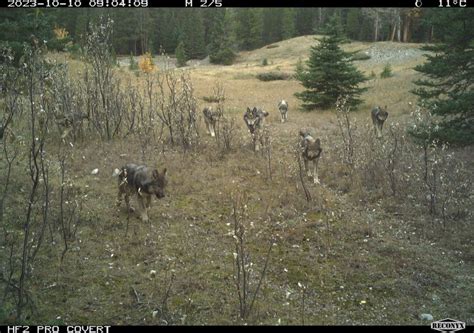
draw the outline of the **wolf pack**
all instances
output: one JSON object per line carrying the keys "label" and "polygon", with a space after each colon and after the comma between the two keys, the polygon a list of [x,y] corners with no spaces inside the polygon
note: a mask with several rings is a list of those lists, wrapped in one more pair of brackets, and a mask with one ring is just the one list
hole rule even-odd
{"label": "wolf pack", "polygon": [[[136,211],[130,204],[130,197],[134,196],[137,198],[138,210],[138,214],[144,223],[149,221],[148,212],[151,206],[151,202],[153,197],[160,199],[165,197],[165,189],[167,185],[167,170],[165,167],[161,172],[143,165],[139,165],[132,163],[128,163],[119,169],[115,169],[114,175],[118,177],[118,189],[117,206],[121,205],[124,198],[128,212]],[[316,184],[320,183],[318,175],[318,164],[322,153],[321,140],[318,136],[317,130],[313,127],[304,127],[299,130],[299,152],[304,163],[304,168],[307,175]],[[262,131],[264,127],[265,118],[269,116],[269,112],[263,110],[263,108],[255,107],[252,108],[248,107],[244,113],[243,118],[251,138],[254,150],[258,151],[263,144]],[[212,137],[216,137],[216,129],[217,123],[222,115],[222,110],[206,106],[202,111],[207,133]],[[383,125],[388,116],[387,107],[376,106],[371,111],[371,117],[375,135],[378,139],[382,137],[382,133]],[[289,103],[285,100],[280,100],[277,105],[280,116],[281,123],[288,122]]]}

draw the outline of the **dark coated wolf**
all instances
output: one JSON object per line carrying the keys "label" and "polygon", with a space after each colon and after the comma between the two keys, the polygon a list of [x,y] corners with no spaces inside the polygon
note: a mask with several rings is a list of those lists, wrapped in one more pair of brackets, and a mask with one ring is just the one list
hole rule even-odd
{"label": "dark coated wolf", "polygon": [[282,124],[288,120],[288,102],[284,100],[281,100],[278,104],[278,108],[280,113],[281,119]]}
{"label": "dark coated wolf", "polygon": [[253,145],[255,151],[259,151],[259,146],[263,144],[262,129],[264,124],[265,118],[270,114],[267,112],[262,110],[255,107],[251,110],[248,106],[243,118],[252,137]]}
{"label": "dark coated wolf", "polygon": [[[322,150],[320,142],[320,139],[315,137],[316,132],[314,128],[310,127],[311,128],[302,128],[299,133],[301,137],[300,145],[302,157],[304,162],[304,166],[308,176],[313,178],[314,183],[320,183],[318,175],[318,165],[319,159],[321,155]],[[313,171],[312,174],[308,167],[309,162],[313,162]]]}
{"label": "dark coated wolf", "polygon": [[382,131],[383,125],[388,116],[387,107],[386,105],[384,109],[379,106],[377,106],[371,110],[371,116],[374,128],[375,134],[378,138],[382,138]]}
{"label": "dark coated wolf", "polygon": [[219,109],[215,110],[212,109],[212,107],[206,107],[203,109],[203,113],[206,126],[207,133],[209,134],[213,137],[215,137],[216,127],[217,122],[220,118],[222,114],[222,113]]}
{"label": "dark coated wolf", "polygon": [[144,222],[148,222],[148,209],[150,208],[152,196],[156,196],[159,199],[165,197],[165,189],[167,185],[166,174],[167,170],[165,167],[161,173],[156,169],[150,169],[144,165],[128,164],[119,169],[118,168],[114,174],[118,175],[118,191],[117,206],[120,206],[123,197],[124,195],[128,211],[133,211],[133,209],[130,205],[130,196],[136,195],[138,204],[140,217]]}

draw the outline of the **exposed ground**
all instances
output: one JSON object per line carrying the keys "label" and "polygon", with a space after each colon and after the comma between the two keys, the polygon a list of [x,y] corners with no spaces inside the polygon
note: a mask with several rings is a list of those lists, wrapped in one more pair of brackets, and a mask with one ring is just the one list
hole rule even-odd
{"label": "exposed ground", "polygon": [[[324,325],[347,324],[410,324],[429,325],[418,317],[423,313],[433,314],[434,319],[454,318],[474,325],[474,251],[472,221],[456,221],[445,230],[431,221],[424,208],[414,201],[412,206],[401,206],[389,199],[357,201],[343,189],[347,181],[337,164],[339,159],[332,150],[338,135],[334,111],[300,112],[299,102],[293,94],[302,88],[295,80],[263,82],[255,78],[256,73],[275,70],[292,73],[299,58],[305,59],[315,36],[306,36],[276,43],[276,47],[241,53],[235,65],[226,67],[203,64],[189,68],[198,98],[211,95],[214,82],[221,81],[226,91],[226,110],[235,118],[239,128],[234,151],[223,156],[214,152],[215,144],[201,126],[203,149],[184,156],[179,149],[164,149],[158,142],[149,146],[147,158],[143,161],[134,140],[77,143],[72,167],[76,183],[82,185],[87,194],[83,223],[71,251],[66,254],[63,270],[59,270],[59,260],[44,252],[39,258],[34,286],[39,315],[29,320],[35,323],[58,322],[69,324],[264,324],[311,324]],[[364,50],[373,57],[356,65],[368,75],[373,71],[377,76],[366,83],[370,88],[363,96],[365,102],[353,116],[361,123],[369,122],[369,110],[376,104],[386,104],[390,113],[389,122],[406,122],[415,98],[409,92],[416,74],[412,68],[423,61],[420,45],[389,43],[351,43],[344,46],[348,51]],[[116,179],[112,177],[113,169],[131,161],[168,168],[170,179],[167,198],[154,203],[150,213],[151,225],[144,224],[132,214],[128,222],[124,207],[116,208]],[[266,275],[251,315],[245,322],[238,317],[238,298],[233,278],[232,197],[239,191],[248,196],[248,245],[256,277],[262,269],[269,243],[274,242]],[[291,145],[295,142],[299,128],[310,125],[320,132],[324,154],[320,162],[321,185],[309,185],[315,201],[306,203],[296,172]],[[271,113],[267,122],[273,137],[273,175],[269,180],[264,157],[252,152],[242,118],[245,107],[259,105]],[[276,105],[282,97],[290,102],[289,122],[281,125]],[[378,78],[387,61],[391,63],[394,76],[387,79]],[[472,147],[458,152],[472,162]],[[99,168],[98,175],[90,175],[93,168]],[[269,66],[260,65],[265,57]],[[207,103],[200,99],[200,110]],[[125,66],[120,72],[129,75]]]}

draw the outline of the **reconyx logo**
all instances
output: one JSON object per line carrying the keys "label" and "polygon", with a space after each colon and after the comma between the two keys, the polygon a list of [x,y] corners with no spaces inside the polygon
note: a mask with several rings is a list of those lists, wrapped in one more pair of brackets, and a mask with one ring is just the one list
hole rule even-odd
{"label": "reconyx logo", "polygon": [[465,329],[465,323],[463,322],[447,318],[439,321],[432,322],[431,324],[431,328],[435,330],[437,330],[441,332],[453,332]]}

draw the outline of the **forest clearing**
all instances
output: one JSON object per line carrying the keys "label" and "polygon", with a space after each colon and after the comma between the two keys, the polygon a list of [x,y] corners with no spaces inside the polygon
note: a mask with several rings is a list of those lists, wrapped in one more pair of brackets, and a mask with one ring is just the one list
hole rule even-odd
{"label": "forest clearing", "polygon": [[[298,95],[306,89],[298,78],[298,66],[307,61],[324,35],[307,34],[265,44],[252,50],[237,50],[232,65],[212,64],[208,58],[191,59],[181,67],[174,53],[119,55],[111,65],[106,30],[97,25],[88,38],[83,55],[49,49],[33,36],[18,67],[7,49],[2,49],[1,116],[3,120],[0,160],[0,257],[1,267],[0,323],[7,324],[218,325],[425,325],[427,313],[433,321],[451,317],[474,325],[473,145],[457,145],[413,137],[409,131],[427,125],[437,126],[435,116],[419,105],[415,90],[422,74],[414,68],[428,62],[423,43],[349,40],[340,44],[342,51],[364,56],[352,64],[366,77],[358,106],[349,107],[350,99],[307,110]],[[147,221],[140,217],[140,190],[129,199],[135,211],[117,205],[118,184],[127,177],[117,176],[128,162],[149,167],[167,176],[165,195],[152,198]],[[313,127],[321,145],[316,176],[304,173],[301,128]],[[255,107],[268,113],[256,140],[244,118],[247,109]],[[378,138],[370,112],[378,105],[389,112]],[[214,137],[207,133],[204,107],[218,111]],[[278,105],[283,98],[288,104],[288,121],[282,122]]]}

